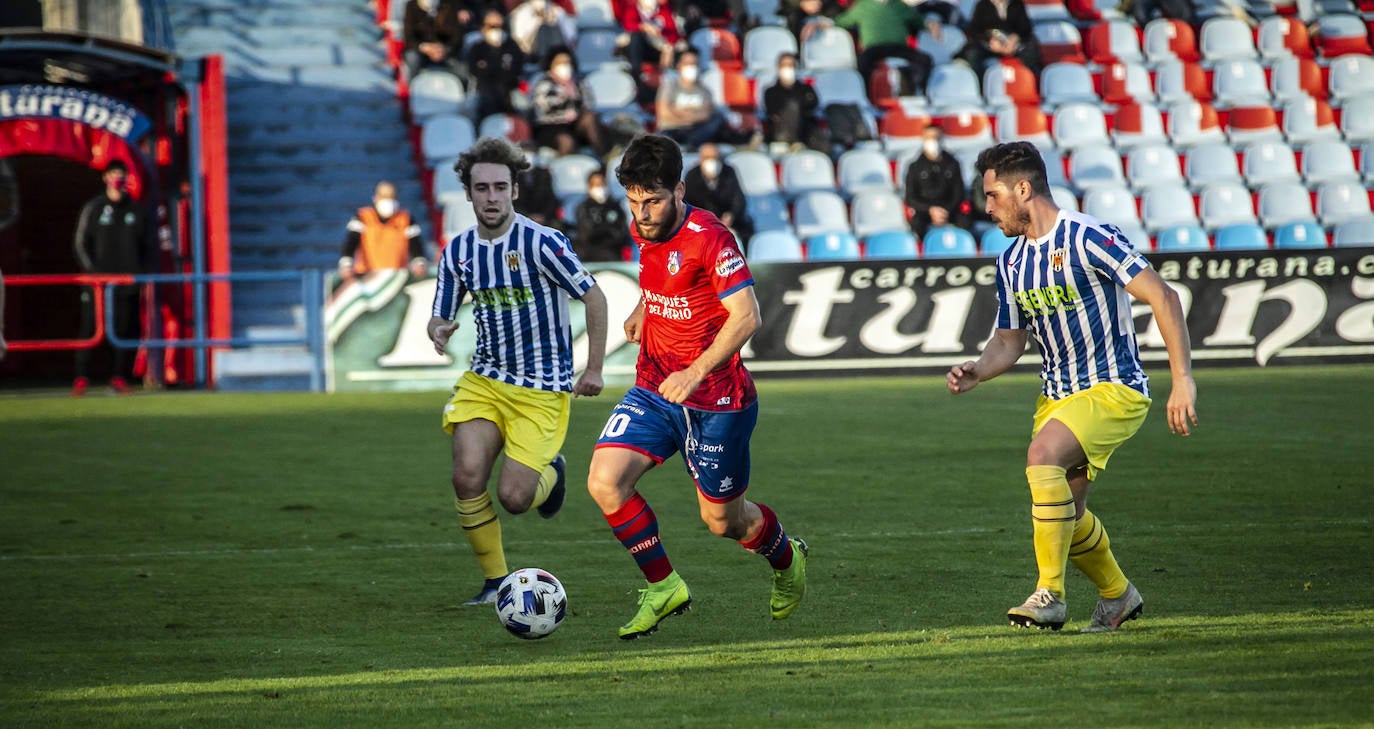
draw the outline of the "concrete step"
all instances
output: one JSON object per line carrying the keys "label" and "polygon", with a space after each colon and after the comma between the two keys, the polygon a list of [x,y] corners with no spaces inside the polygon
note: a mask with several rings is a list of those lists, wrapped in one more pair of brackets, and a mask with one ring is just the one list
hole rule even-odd
{"label": "concrete step", "polygon": [[228,127],[229,138],[235,142],[271,141],[285,137],[298,140],[377,139],[391,139],[408,142],[408,129],[399,118],[392,119],[389,115],[380,117],[374,112],[353,122],[342,124],[332,120],[301,120],[294,118],[272,119],[238,119]]}

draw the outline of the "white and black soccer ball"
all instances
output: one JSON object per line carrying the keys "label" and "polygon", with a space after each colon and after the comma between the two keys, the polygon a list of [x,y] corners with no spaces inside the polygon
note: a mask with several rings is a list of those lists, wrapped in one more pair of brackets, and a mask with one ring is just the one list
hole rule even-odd
{"label": "white and black soccer ball", "polygon": [[525,568],[514,571],[505,577],[498,588],[495,609],[501,624],[511,633],[521,638],[533,640],[548,636],[560,626],[567,613],[567,596],[562,584],[551,574],[539,568]]}

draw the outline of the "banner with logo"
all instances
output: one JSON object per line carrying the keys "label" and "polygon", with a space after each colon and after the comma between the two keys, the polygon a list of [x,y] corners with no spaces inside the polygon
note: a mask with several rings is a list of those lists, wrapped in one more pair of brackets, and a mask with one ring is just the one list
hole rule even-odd
{"label": "banner with logo", "polygon": [[151,127],[151,120],[132,105],[91,90],[72,86],[27,84],[0,86],[0,122],[16,119],[29,119],[74,122],[93,129],[110,133],[130,143],[137,142]]}
{"label": "banner with logo", "polygon": [[[977,357],[993,328],[997,306],[993,258],[752,265],[764,323],[744,351],[749,368],[760,376],[939,373],[958,362]],[[1374,247],[1304,251],[1211,252],[1204,254],[1152,254],[1148,257],[1164,279],[1179,293],[1188,321],[1196,366],[1248,366],[1374,361]],[[461,326],[444,357],[436,354],[426,336],[435,284],[433,279],[410,280],[404,272],[382,272],[335,289],[326,312],[330,362],[330,387],[337,390],[430,389],[449,387],[467,366],[473,348],[471,313],[466,305],[459,316]],[[633,264],[590,265],[611,306],[606,381],[618,386],[632,382],[637,347],[626,343],[620,325],[638,301],[637,269]],[[1133,307],[1139,343],[1146,363],[1167,361],[1164,344],[1148,306],[1136,302]],[[586,341],[579,327],[575,332],[575,365],[585,363]],[[1039,358],[1031,351],[1021,361],[1021,368],[1035,370]]]}

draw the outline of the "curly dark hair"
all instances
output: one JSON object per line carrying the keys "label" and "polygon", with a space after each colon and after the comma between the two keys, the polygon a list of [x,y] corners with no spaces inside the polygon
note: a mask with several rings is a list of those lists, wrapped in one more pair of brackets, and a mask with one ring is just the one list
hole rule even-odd
{"label": "curly dark hair", "polygon": [[1016,141],[996,145],[982,151],[976,160],[975,168],[981,178],[987,170],[993,170],[996,178],[1011,187],[1023,180],[1029,183],[1034,194],[1047,196],[1051,194],[1044,160],[1038,149],[1030,142]]}
{"label": "curly dark hair", "polygon": [[679,145],[670,138],[657,134],[646,134],[637,137],[631,141],[615,171],[617,179],[625,189],[639,188],[645,190],[651,190],[661,187],[672,190],[682,178],[683,158]]}
{"label": "curly dark hair", "polygon": [[496,137],[483,137],[465,152],[460,155],[454,167],[464,189],[468,189],[470,185],[472,166],[481,163],[486,163],[504,165],[510,169],[512,182],[517,180],[521,172],[529,169],[532,165],[523,151],[504,138]]}

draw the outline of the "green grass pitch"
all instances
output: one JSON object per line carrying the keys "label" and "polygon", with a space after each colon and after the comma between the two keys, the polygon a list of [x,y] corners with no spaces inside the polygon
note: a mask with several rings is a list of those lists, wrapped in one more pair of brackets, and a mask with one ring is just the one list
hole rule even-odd
{"label": "green grass pitch", "polygon": [[227,395],[0,399],[0,726],[9,727],[989,727],[1341,727],[1374,725],[1374,366],[1199,371],[1201,426],[1192,438],[1169,436],[1163,415],[1168,375],[1156,367],[1154,412],[1140,433],[1118,452],[1089,500],[1110,531],[1116,556],[1147,599],[1143,617],[1114,634],[1081,635],[1097,595],[1086,578],[1070,573],[1068,626],[1059,634],[1013,629],[1003,615],[1035,586],[1023,456],[1037,383],[1033,375],[1009,375],[955,399],[936,377],[764,382],[750,496],[775,508],[789,531],[811,543],[810,592],[794,618],[773,624],[767,617],[768,571],[762,560],[708,533],[698,518],[693,489],[677,458],[650,473],[640,487],[657,511],[669,554],[696,594],[694,609],[644,640],[621,642],[614,631],[632,612],[641,577],[582,488],[592,443],[621,388],[575,403],[568,441],[570,500],[555,520],[503,516],[510,565],[548,568],[568,587],[571,614],[559,632],[544,641],[519,641],[500,628],[490,608],[461,608],[481,579],[453,515],[446,439],[436,425],[445,394]]}

